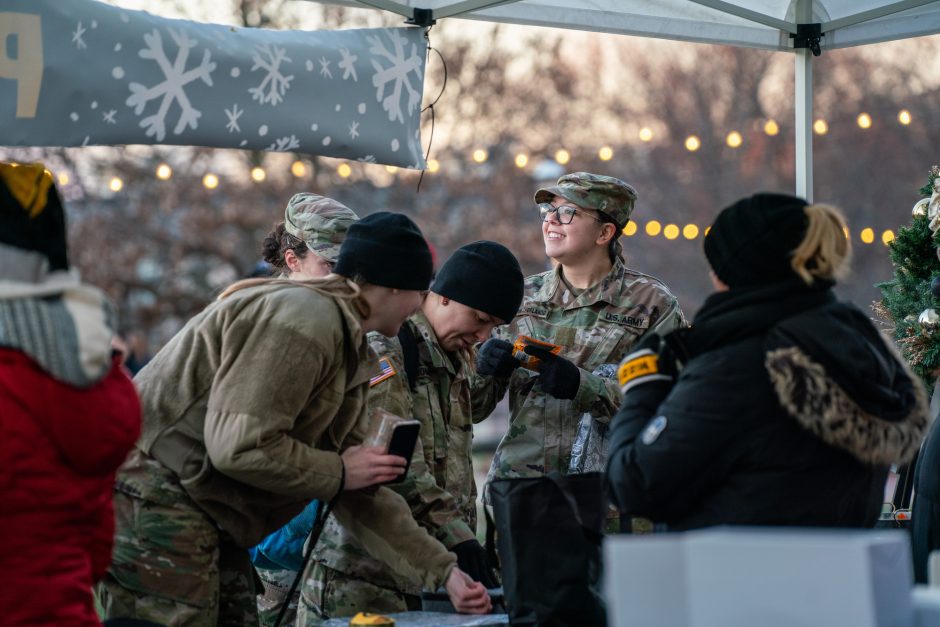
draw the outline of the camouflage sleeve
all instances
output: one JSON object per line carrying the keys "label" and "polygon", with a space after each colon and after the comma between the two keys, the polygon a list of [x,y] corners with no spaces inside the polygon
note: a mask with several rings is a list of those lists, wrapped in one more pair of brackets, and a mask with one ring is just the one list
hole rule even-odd
{"label": "camouflage sleeve", "polygon": [[[413,455],[409,472],[404,482],[388,486],[406,500],[415,519],[447,547],[475,537],[461,517],[460,511],[453,496],[438,486],[425,458],[420,438]],[[370,407],[379,408],[405,418],[416,418],[413,406],[414,402],[404,370],[401,349],[397,341],[380,336],[373,339],[370,335],[370,345],[380,358],[389,358],[397,373],[370,387],[369,401]],[[422,432],[433,431],[434,425],[426,423],[427,419],[422,419]]]}
{"label": "camouflage sleeve", "polygon": [[416,523],[403,499],[397,494],[385,487],[381,487],[373,493],[364,491],[344,492],[333,510],[338,522],[358,539],[368,553],[387,564],[393,570],[412,580],[417,585],[422,585],[427,589],[434,590],[443,585],[456,563],[456,556],[450,552]]}
{"label": "camouflage sleeve", "polygon": [[496,406],[504,396],[509,386],[509,379],[499,379],[495,377],[478,375],[475,371],[469,380],[471,403],[471,418],[474,425],[486,419],[493,411]]}
{"label": "camouflage sleeve", "polygon": [[[622,396],[615,376],[608,378],[581,369],[581,383],[577,394],[573,402],[578,412],[588,412],[596,419],[602,422],[608,422],[616,412],[622,400]],[[656,320],[645,333],[665,334],[688,324],[678,304],[678,300],[671,296],[664,311]],[[617,355],[614,363],[618,363],[624,355]]]}
{"label": "camouflage sleeve", "polygon": [[[456,500],[452,494],[438,486],[426,462],[423,447],[419,445],[415,450],[407,477],[401,484],[393,484],[389,486],[406,500],[416,521],[424,527],[446,547],[450,548],[461,542],[475,538],[475,534],[463,520]],[[421,429],[434,428],[423,424]]]}

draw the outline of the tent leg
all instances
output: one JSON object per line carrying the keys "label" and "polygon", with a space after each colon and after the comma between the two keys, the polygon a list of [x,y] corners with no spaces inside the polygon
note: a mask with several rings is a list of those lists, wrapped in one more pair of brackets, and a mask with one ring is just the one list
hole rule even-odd
{"label": "tent leg", "polygon": [[[796,195],[804,198],[809,202],[813,202],[813,152],[812,147],[813,135],[813,79],[812,52],[807,48],[795,50],[795,163]],[[810,22],[812,14],[812,0],[797,0],[797,22]]]}

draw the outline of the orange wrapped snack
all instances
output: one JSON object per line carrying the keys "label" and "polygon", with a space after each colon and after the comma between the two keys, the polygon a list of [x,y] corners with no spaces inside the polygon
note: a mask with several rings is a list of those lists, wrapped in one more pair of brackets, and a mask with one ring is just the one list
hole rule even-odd
{"label": "orange wrapped snack", "polygon": [[531,370],[537,370],[541,360],[524,352],[525,346],[537,346],[550,352],[555,355],[560,354],[562,346],[543,341],[524,335],[520,335],[515,340],[513,346],[513,356],[521,362],[521,366]]}

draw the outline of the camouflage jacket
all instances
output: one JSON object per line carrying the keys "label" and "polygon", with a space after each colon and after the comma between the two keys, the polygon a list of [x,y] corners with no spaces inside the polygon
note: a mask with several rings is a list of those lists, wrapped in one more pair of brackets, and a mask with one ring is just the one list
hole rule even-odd
{"label": "camouflage jacket", "polygon": [[580,388],[573,400],[560,400],[544,394],[536,384],[538,373],[519,367],[507,381],[484,376],[478,379],[487,391],[477,390],[481,412],[490,410],[509,388],[510,426],[498,447],[487,479],[534,476],[554,471],[567,474],[572,447],[583,415],[587,413],[600,422],[609,422],[622,400],[616,378],[616,367],[638,338],[649,332],[666,333],[686,323],[676,299],[658,279],[627,269],[619,259],[608,275],[575,297],[561,278],[561,267],[527,278],[523,303],[517,316],[509,325],[496,328],[495,337],[512,342],[521,334],[563,346],[560,354],[581,368]]}
{"label": "camouflage jacket", "polygon": [[[405,323],[415,337],[418,356],[418,367],[415,391],[410,390],[404,366],[403,350],[398,338],[388,338],[376,333],[368,334],[370,345],[384,363],[384,375],[373,378],[369,396],[369,408],[378,407],[399,416],[421,421],[420,446],[416,447],[405,482],[388,485],[406,499],[416,521],[447,548],[475,537],[476,519],[476,487],[473,476],[471,456],[473,415],[471,409],[471,379],[474,375],[473,356],[469,352],[447,353],[441,347],[426,317],[419,311]],[[376,584],[414,593],[418,591],[364,551],[352,535],[331,517],[324,529],[314,553],[315,559],[331,568]]]}

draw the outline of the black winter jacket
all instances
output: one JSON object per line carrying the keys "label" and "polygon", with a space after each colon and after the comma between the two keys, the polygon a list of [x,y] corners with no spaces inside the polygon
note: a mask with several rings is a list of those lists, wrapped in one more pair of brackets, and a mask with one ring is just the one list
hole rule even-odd
{"label": "black winter jacket", "polygon": [[809,288],[797,281],[712,294],[690,327],[666,337],[683,362],[676,384],[655,381],[631,388],[612,423],[607,475],[609,498],[621,511],[667,524],[669,529],[682,530],[722,524],[753,525],[871,526],[879,515],[888,465],[910,459],[921,442],[928,422],[927,394],[861,310],[835,300],[829,285]]}

